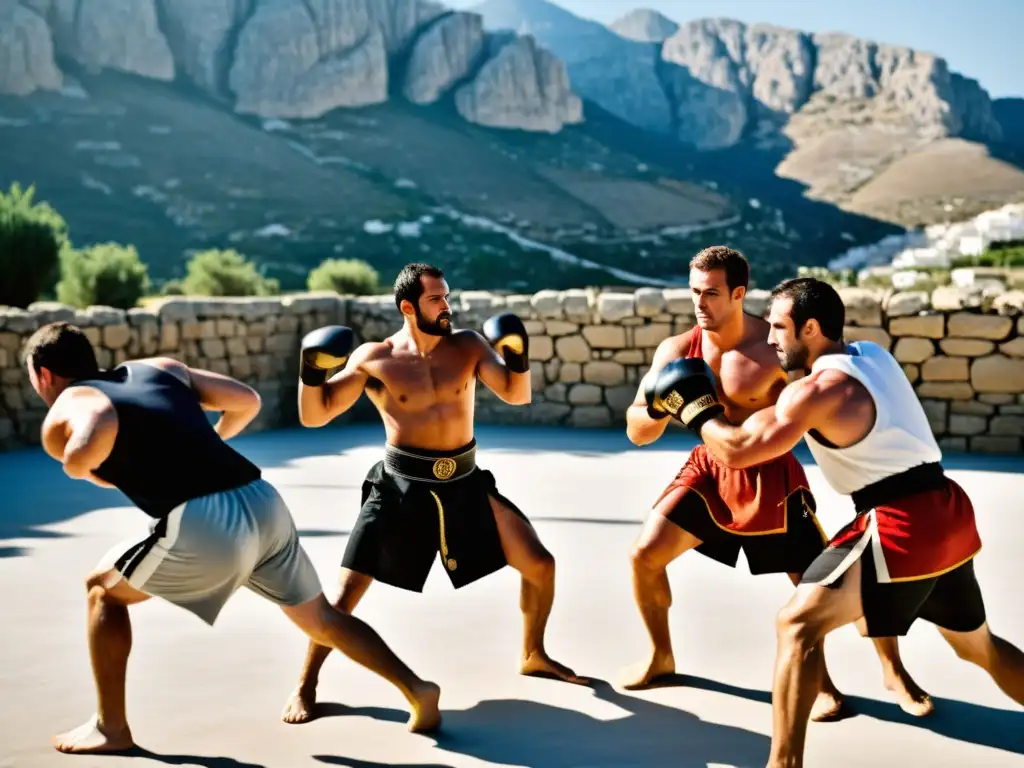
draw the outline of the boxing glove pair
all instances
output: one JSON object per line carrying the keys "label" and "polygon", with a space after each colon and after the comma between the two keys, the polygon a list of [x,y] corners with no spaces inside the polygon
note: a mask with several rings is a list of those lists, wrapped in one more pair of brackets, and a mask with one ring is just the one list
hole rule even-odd
{"label": "boxing glove pair", "polygon": [[484,337],[502,356],[508,368],[515,373],[526,373],[529,369],[528,346],[528,336],[523,322],[514,313],[502,313],[488,319],[484,324],[482,329]]}
{"label": "boxing glove pair", "polygon": [[673,417],[699,435],[703,424],[724,412],[724,408],[718,400],[714,373],[705,361],[699,358],[679,358],[668,363],[660,372],[649,372],[645,378],[645,396],[649,415],[654,419]]}
{"label": "boxing glove pair", "polygon": [[306,334],[301,343],[301,358],[300,379],[304,385],[314,387],[322,386],[326,381],[329,371],[345,365],[355,344],[355,335],[351,328],[338,325],[321,327]]}

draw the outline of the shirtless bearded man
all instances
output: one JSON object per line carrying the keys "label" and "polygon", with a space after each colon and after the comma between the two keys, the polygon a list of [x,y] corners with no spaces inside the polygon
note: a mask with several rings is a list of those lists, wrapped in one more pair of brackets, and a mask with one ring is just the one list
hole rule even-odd
{"label": "shirtless bearded man", "polygon": [[[691,548],[733,568],[742,548],[752,574],[786,573],[795,586],[804,571],[823,550],[827,540],[815,517],[815,503],[802,467],[790,451],[764,463],[741,470],[729,469],[700,445],[657,500],[632,555],[635,597],[653,645],[651,659],[625,671],[624,687],[637,689],[676,672],[668,621],[671,596],[666,567]],[[690,281],[698,327],[662,342],[627,414],[627,431],[631,442],[642,446],[657,440],[667,427],[669,414],[657,394],[660,385],[673,376],[673,366],[682,358],[703,358],[718,378],[718,398],[729,422],[740,423],[750,415],[773,404],[788,381],[768,340],[768,323],[743,311],[742,303],[749,277],[749,267],[742,254],[721,245],[702,250],[691,261]],[[917,687],[902,665],[895,638],[875,638],[875,645],[882,661],[885,683],[908,713],[922,715],[932,710],[931,699]],[[822,682],[812,717],[820,721],[837,715],[842,706],[841,696],[830,679],[821,654]]]}
{"label": "shirtless bearded man", "polygon": [[[404,317],[403,328],[383,342],[368,342],[352,351],[353,331],[337,325],[311,332],[303,341],[299,420],[307,427],[320,427],[352,407],[364,391],[380,413],[386,429],[385,457],[371,468],[363,485],[362,507],[343,558],[337,609],[350,614],[374,579],[410,591],[421,592],[438,551],[454,588],[460,588],[510,565],[522,574],[521,607],[525,617],[521,673],[551,675],[573,682],[584,682],[569,669],[550,658],[544,649],[544,634],[554,595],[555,562],[522,512],[498,492],[493,475],[475,464],[474,408],[477,377],[507,404],[528,404],[531,392],[527,334],[521,320],[509,313],[490,318],[483,328],[486,339],[472,330],[453,331],[448,286],[440,269],[426,264],[407,264],[394,284],[395,301]],[[312,718],[319,672],[331,649],[311,641],[298,685],[282,713],[285,722],[300,723]],[[345,368],[325,382],[328,371],[343,364]]]}

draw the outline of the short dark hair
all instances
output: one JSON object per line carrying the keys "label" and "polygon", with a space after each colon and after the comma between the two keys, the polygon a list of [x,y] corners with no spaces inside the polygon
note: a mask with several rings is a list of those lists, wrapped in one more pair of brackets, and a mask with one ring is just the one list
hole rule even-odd
{"label": "short dark hair", "polygon": [[25,343],[22,355],[23,362],[30,361],[37,374],[43,366],[56,375],[71,379],[81,379],[98,374],[99,368],[94,350],[90,341],[81,329],[65,321],[51,322],[37,330]]}
{"label": "short dark hair", "polygon": [[782,298],[792,299],[792,307],[790,312],[796,332],[799,332],[808,319],[815,319],[819,323],[823,335],[834,342],[842,339],[845,322],[845,307],[839,294],[830,284],[812,277],[803,277],[783,281],[771,291],[771,299]]}
{"label": "short dark hair", "polygon": [[414,306],[418,306],[418,300],[423,293],[423,287],[421,279],[424,275],[438,279],[444,279],[444,274],[441,269],[433,265],[425,263],[409,263],[399,273],[394,284],[394,294],[396,306],[400,309],[403,300],[409,300]]}
{"label": "short dark hair", "polygon": [[747,288],[749,280],[749,264],[743,255],[737,251],[726,246],[716,245],[704,249],[699,252],[690,260],[689,268],[704,271],[710,271],[721,268],[725,273],[727,285],[730,291],[738,287]]}

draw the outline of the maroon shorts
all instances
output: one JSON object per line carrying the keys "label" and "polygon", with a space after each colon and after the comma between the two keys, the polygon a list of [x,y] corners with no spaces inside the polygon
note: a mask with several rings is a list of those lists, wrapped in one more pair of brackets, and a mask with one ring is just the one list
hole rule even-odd
{"label": "maroon shorts", "polygon": [[735,566],[742,548],[751,573],[788,573],[801,574],[824,549],[827,540],[816,518],[815,503],[803,469],[792,452],[757,466],[740,469],[727,467],[708,453],[704,445],[698,445],[675,478],[662,493],[654,506],[670,520],[702,542],[696,550],[728,566]]}

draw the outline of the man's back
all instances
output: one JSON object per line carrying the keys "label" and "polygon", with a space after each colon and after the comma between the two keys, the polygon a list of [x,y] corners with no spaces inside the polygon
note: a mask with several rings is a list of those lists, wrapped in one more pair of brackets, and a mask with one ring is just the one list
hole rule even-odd
{"label": "man's back", "polygon": [[143,362],[129,362],[90,378],[77,381],[70,386],[67,396],[86,388],[100,394],[109,401],[116,415],[116,437],[110,454],[95,471],[96,476],[119,489],[146,513],[160,518],[185,501],[219,491],[244,485],[260,477],[260,470],[223,441],[208,420],[196,392],[173,373]]}

